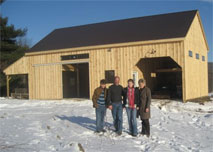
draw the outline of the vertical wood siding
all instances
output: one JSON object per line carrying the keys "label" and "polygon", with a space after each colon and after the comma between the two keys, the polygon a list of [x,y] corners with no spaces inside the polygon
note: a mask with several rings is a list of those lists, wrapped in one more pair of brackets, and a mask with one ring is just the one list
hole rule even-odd
{"label": "vertical wood siding", "polygon": [[[186,93],[185,100],[196,98],[204,96],[208,96],[208,70],[207,59],[208,61],[207,52],[208,54],[207,49],[200,24],[199,19],[197,14],[193,21],[184,43],[185,51],[185,81]],[[188,52],[190,49],[193,53],[193,57],[189,57]],[[198,53],[200,57],[198,58],[200,59],[196,59],[196,53]],[[205,56],[205,61],[202,61],[202,56]]]}
{"label": "vertical wood siding", "polygon": [[[29,95],[30,99],[63,99],[62,87],[62,64],[53,64],[61,62],[60,55],[65,55],[78,54],[89,53],[89,70],[90,98],[95,88],[99,86],[99,81],[105,78],[105,70],[115,70],[115,75],[120,76],[122,85],[125,86],[128,79],[133,77],[132,75],[133,71],[137,71],[139,78],[143,78],[143,76],[146,71],[141,71],[137,65],[139,61],[143,58],[148,57],[164,57],[169,56],[182,67],[183,65],[183,59],[184,53],[183,44],[182,40],[177,42],[159,43],[148,44],[133,46],[118,47],[107,49],[109,48],[90,50],[65,52],[55,53],[27,56],[28,60],[26,71],[28,72],[29,76]],[[22,68],[22,66],[14,63],[13,68]],[[148,54],[152,49],[156,50],[156,54]],[[18,74],[15,72],[8,68],[8,75],[10,70],[11,70],[11,73]],[[50,65],[47,63],[54,63]],[[39,65],[44,64],[46,65]],[[110,84],[106,85],[109,86]]]}

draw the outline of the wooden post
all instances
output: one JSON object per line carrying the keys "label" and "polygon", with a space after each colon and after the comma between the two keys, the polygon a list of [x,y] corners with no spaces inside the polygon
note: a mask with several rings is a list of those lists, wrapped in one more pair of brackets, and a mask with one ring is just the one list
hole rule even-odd
{"label": "wooden post", "polygon": [[9,75],[6,75],[7,85],[7,97],[9,97],[9,82],[11,78]]}

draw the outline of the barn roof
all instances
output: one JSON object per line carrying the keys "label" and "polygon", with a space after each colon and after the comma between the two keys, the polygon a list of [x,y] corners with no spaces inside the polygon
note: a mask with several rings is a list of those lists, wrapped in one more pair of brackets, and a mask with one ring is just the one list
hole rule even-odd
{"label": "barn roof", "polygon": [[119,43],[132,42],[152,40],[166,39],[173,38],[185,37],[196,14],[197,10],[191,10],[193,11],[188,11],[157,15],[141,17],[118,20],[99,23],[77,26],[65,28],[56,29],[49,34],[36,44],[29,50],[26,52],[32,52],[52,50],[60,49],[81,47],[90,46]]}

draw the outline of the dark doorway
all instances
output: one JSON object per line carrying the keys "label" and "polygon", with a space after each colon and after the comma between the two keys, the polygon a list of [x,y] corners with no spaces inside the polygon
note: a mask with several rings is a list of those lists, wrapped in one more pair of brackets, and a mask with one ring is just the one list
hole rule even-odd
{"label": "dark doorway", "polygon": [[140,69],[141,70],[146,81],[147,86],[151,89],[153,98],[172,99],[170,98],[181,99],[182,97],[182,68],[170,57],[156,57],[152,58],[144,58],[139,61],[137,65]]}
{"label": "dark doorway", "polygon": [[[28,79],[28,74],[19,74],[15,75],[10,75],[10,79],[11,78],[9,82],[9,94],[10,94],[12,98],[24,99],[28,99],[29,97],[29,91],[28,84],[29,86]],[[10,93],[11,91],[11,95]]]}
{"label": "dark doorway", "polygon": [[89,98],[89,64],[87,63],[80,63],[78,64],[67,64],[63,65],[62,71],[63,83],[63,98]]}

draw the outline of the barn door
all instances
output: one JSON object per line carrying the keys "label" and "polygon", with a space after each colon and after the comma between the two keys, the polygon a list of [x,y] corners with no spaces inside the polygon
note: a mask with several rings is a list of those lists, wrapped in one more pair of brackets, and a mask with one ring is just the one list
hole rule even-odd
{"label": "barn door", "polygon": [[89,68],[88,63],[80,63],[78,64],[69,64],[63,65],[62,71],[63,83],[63,98],[89,98]]}

